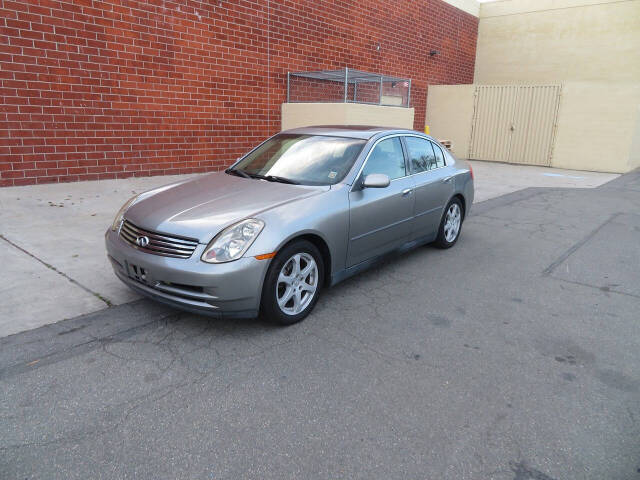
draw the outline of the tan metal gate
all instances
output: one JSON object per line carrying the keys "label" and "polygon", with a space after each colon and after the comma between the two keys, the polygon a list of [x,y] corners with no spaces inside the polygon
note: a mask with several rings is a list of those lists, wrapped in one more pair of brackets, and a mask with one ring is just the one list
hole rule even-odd
{"label": "tan metal gate", "polygon": [[474,113],[469,155],[470,159],[549,166],[551,161],[555,132],[555,128],[561,93],[561,85],[537,85],[531,86],[513,85],[503,86],[477,85],[475,91]]}

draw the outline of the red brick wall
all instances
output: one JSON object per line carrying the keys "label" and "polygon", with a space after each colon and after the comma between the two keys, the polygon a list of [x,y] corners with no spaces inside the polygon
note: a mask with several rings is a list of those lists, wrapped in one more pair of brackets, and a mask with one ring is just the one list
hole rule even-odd
{"label": "red brick wall", "polygon": [[[280,128],[280,104],[286,99],[286,72],[347,67],[412,78],[411,104],[415,109],[415,128],[423,127],[427,84],[472,83],[478,19],[438,0],[215,0],[202,1],[128,0],[0,0],[0,186],[197,172],[219,169]],[[432,48],[441,52],[433,58],[427,54]]]}

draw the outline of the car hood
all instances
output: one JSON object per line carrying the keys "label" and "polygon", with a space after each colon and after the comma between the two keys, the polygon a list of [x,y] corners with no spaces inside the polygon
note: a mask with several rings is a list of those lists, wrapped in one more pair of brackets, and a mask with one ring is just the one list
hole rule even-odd
{"label": "car hood", "polygon": [[125,218],[139,227],[157,232],[198,239],[200,243],[207,243],[224,228],[243,219],[255,216],[262,212],[286,203],[300,200],[327,191],[330,187],[303,186],[278,183],[255,179],[246,179],[219,172],[153,190],[150,195],[137,202],[126,211]]}

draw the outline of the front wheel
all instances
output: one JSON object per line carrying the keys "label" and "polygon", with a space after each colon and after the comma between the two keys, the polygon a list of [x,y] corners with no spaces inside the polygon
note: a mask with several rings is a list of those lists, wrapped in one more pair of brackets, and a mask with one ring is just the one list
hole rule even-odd
{"label": "front wheel", "polygon": [[283,325],[290,325],[301,321],[309,314],[317,302],[324,279],[324,267],[321,255],[316,246],[306,240],[298,240],[288,245],[279,252],[271,263],[264,282],[261,303],[262,312],[265,317],[274,322]]}
{"label": "front wheel", "polygon": [[458,240],[460,234],[463,218],[463,209],[461,201],[457,198],[453,198],[447,206],[439,228],[438,235],[434,244],[436,246],[444,249],[452,247]]}

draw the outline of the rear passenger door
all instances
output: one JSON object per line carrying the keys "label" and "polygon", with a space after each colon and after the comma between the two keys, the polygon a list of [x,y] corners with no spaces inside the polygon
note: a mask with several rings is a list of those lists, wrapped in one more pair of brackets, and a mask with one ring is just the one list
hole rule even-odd
{"label": "rear passenger door", "polygon": [[415,199],[413,230],[411,234],[411,240],[422,239],[429,241],[436,237],[442,213],[447,201],[452,197],[454,189],[454,181],[451,170],[445,163],[445,157],[440,147],[426,138],[417,136],[405,136],[404,140],[409,160],[409,164],[415,187]]}

